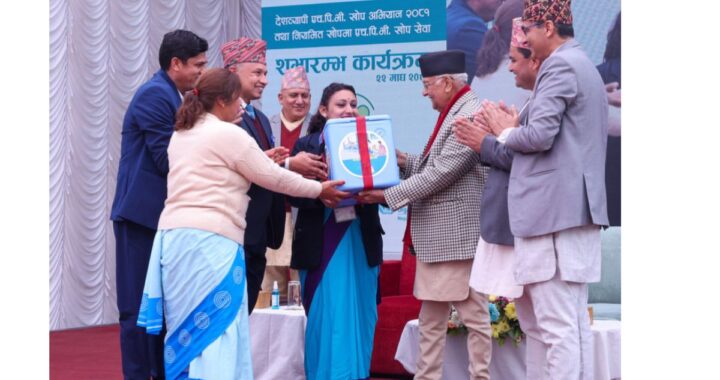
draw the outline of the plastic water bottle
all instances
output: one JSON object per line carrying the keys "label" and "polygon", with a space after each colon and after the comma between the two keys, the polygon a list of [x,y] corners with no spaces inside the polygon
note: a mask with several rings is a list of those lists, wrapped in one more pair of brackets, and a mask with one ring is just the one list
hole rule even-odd
{"label": "plastic water bottle", "polygon": [[279,309],[279,303],[280,297],[279,292],[278,285],[277,281],[273,281],[273,288],[271,296],[271,308],[274,309]]}

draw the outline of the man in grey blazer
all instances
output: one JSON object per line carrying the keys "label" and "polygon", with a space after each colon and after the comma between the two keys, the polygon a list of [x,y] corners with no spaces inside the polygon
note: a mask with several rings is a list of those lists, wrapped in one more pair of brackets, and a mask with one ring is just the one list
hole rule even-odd
{"label": "man in grey blazer", "polygon": [[524,295],[515,302],[521,327],[539,330],[540,341],[527,339],[527,379],[592,379],[592,338],[587,310],[587,283],[600,281],[600,226],[608,225],[604,172],[607,138],[607,99],[602,81],[595,67],[573,38],[572,17],[569,0],[524,0],[523,25],[531,51],[542,63],[528,107],[528,119],[516,128],[507,126],[517,123],[517,114],[508,114],[495,107],[482,108],[486,119],[496,120],[490,123],[499,140],[515,152],[510,176],[508,200],[511,231],[514,235],[517,258],[514,278],[524,286]]}
{"label": "man in grey blazer", "polygon": [[[518,298],[522,295],[523,287],[518,284],[514,277],[515,260],[514,237],[511,231],[508,212],[508,187],[514,152],[504,144],[498,141],[483,119],[480,112],[472,120],[456,119],[454,131],[459,141],[479,154],[481,163],[489,165],[490,169],[482,194],[480,223],[481,233],[470,279],[470,286],[482,293],[513,298]],[[513,18],[511,40],[508,53],[509,57],[509,69],[515,76],[515,83],[518,88],[533,91],[540,64],[538,60],[532,56],[527,44],[525,33],[521,29],[522,24],[521,17]],[[521,108],[519,120],[527,120],[527,102],[513,105]],[[532,335],[534,331],[524,331],[528,335]],[[490,103],[484,100],[483,104]]]}
{"label": "man in grey blazer", "polygon": [[459,118],[468,118],[479,110],[479,101],[466,83],[465,58],[463,51],[452,50],[425,54],[418,58],[424,85],[423,95],[431,99],[433,108],[440,113],[433,132],[422,154],[410,154],[400,153],[398,159],[402,177],[401,183],[388,189],[361,192],[358,199],[365,203],[385,203],[394,210],[409,205],[408,224],[405,242],[410,245],[418,258],[413,294],[423,302],[419,317],[420,343],[416,379],[440,379],[442,375],[442,359],[450,307],[454,305],[468,330],[468,346],[471,379],[488,379],[491,348],[491,331],[487,296],[469,288],[469,278],[480,230],[480,200],[488,169],[481,166],[477,154],[458,142],[452,131],[452,122]]}

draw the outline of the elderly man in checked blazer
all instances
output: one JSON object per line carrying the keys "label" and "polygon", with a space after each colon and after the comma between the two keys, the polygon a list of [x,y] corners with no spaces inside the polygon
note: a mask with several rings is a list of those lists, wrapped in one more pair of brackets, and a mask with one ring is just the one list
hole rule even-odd
{"label": "elderly man in checked blazer", "polygon": [[471,149],[459,143],[452,131],[452,122],[459,118],[468,118],[480,109],[480,103],[466,82],[464,52],[454,50],[424,54],[419,59],[424,89],[422,94],[431,100],[433,108],[441,113],[422,155],[397,153],[403,181],[398,185],[389,189],[360,192],[359,199],[366,203],[383,202],[394,210],[409,205],[408,224],[404,240],[417,257],[417,268],[413,294],[423,302],[419,318],[420,334],[420,352],[415,379],[440,379],[442,375],[442,361],[448,318],[451,305],[455,306],[468,330],[468,345],[471,379],[488,379],[491,350],[491,331],[487,296],[469,288],[469,280],[476,246],[480,233],[480,199],[488,169],[480,165],[478,155]]}

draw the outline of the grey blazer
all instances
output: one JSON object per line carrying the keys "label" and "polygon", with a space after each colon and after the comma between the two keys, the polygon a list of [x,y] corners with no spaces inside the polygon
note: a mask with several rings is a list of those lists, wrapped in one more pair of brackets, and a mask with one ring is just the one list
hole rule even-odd
{"label": "grey blazer", "polygon": [[510,230],[508,210],[508,190],[509,174],[512,166],[513,154],[512,150],[496,140],[495,136],[487,135],[482,142],[480,154],[481,163],[491,166],[482,194],[480,224],[481,228],[480,233],[484,241],[494,244],[514,246],[514,237]]}
{"label": "grey blazer", "polygon": [[[279,147],[281,142],[280,140],[282,135],[281,132],[281,118],[279,113],[274,115],[269,119],[272,132],[274,139],[273,143],[274,147]],[[301,128],[300,137],[307,135],[308,128],[310,119],[312,115],[308,114],[305,118],[300,128]],[[292,151],[292,147],[290,150]]]}
{"label": "grey blazer", "polygon": [[[488,135],[482,141],[480,155],[481,163],[488,165],[490,169],[481,200],[481,235],[484,241],[489,243],[514,246],[514,237],[510,229],[508,209],[508,187],[514,152],[504,144],[499,142],[495,136]],[[527,107],[523,107],[519,117],[521,122],[527,118]]]}
{"label": "grey blazer", "polygon": [[427,157],[420,154],[408,155],[406,166],[401,172],[402,180],[400,184],[385,190],[386,202],[394,211],[410,203],[411,207],[411,229],[413,244],[418,260],[427,263],[472,259],[475,254],[480,232],[480,200],[488,169],[480,165],[478,155],[471,149],[459,143],[452,131],[452,122],[457,118],[470,116],[480,109],[479,99],[471,90],[458,99],[451,108],[440,129]]}
{"label": "grey blazer", "polygon": [[558,48],[542,63],[528,107],[528,120],[510,133],[505,144],[515,153],[511,169],[508,194],[510,225],[513,235],[517,237],[532,237],[590,224],[608,226],[605,184],[605,170],[608,106],[603,82],[596,68],[574,39],[570,39]]}

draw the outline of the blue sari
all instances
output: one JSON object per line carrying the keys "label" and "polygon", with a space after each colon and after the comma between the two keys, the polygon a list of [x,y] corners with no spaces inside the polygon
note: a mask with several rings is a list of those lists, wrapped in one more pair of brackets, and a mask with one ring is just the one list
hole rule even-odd
{"label": "blue sari", "polygon": [[253,379],[248,322],[244,250],[238,243],[217,234],[192,228],[179,228],[158,231],[154,241],[137,325],[147,328],[149,334],[159,334],[164,317],[167,327],[164,353],[166,379]]}
{"label": "blue sari", "polygon": [[325,215],[323,254],[320,267],[309,271],[300,271],[303,295],[303,302],[307,316],[307,322],[305,342],[305,372],[308,380],[343,379],[364,379],[369,377],[375,327],[377,319],[377,299],[379,267],[370,267],[367,261],[358,219],[337,223],[333,211],[326,208]]}

